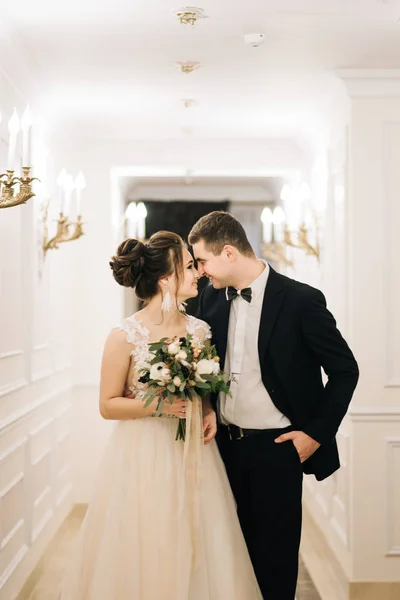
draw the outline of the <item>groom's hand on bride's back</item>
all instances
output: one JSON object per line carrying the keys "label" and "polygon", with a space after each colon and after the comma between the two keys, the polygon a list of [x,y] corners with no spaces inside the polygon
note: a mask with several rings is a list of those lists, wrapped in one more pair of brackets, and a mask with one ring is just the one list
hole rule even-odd
{"label": "groom's hand on bride's back", "polygon": [[283,434],[275,439],[275,443],[292,442],[296,449],[299,455],[300,459],[302,463],[312,456],[315,452],[321,445],[315,440],[302,431],[292,431]]}
{"label": "groom's hand on bride's back", "polygon": [[215,411],[211,407],[203,409],[203,425],[204,443],[205,445],[211,442],[214,438],[217,432],[217,420]]}

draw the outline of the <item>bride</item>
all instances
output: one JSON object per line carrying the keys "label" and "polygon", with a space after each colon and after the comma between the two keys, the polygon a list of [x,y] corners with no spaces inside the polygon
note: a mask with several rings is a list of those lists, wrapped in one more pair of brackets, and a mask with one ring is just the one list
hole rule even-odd
{"label": "bride", "polygon": [[[187,403],[176,396],[172,405],[166,402],[160,418],[155,416],[157,398],[146,409],[142,400],[147,386],[140,382],[140,368],[148,360],[148,342],[192,334],[200,344],[212,336],[206,322],[184,314],[180,303],[197,295],[198,274],[192,258],[179,235],[160,230],[146,244],[128,238],[119,247],[110,264],[115,279],[121,285],[134,288],[138,298],[145,302],[145,307],[111,332],[105,344],[102,364],[100,394],[100,412],[104,418],[117,421],[99,469],[93,497],[81,529],[73,560],[68,570],[60,600],[228,600],[261,600],[261,596],[236,514],[234,499],[214,438],[216,431],[216,416],[208,401],[198,398]],[[187,418],[186,442],[175,440],[177,418]],[[133,397],[124,397],[126,387]]]}

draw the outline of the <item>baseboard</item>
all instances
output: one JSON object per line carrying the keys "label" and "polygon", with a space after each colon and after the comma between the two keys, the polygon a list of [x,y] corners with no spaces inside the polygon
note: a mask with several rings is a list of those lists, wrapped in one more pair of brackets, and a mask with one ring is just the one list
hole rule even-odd
{"label": "baseboard", "polygon": [[325,539],[323,534],[304,506],[303,517],[303,528],[301,548],[301,556],[308,572],[322,600],[400,600],[400,582],[349,582],[340,564]]}

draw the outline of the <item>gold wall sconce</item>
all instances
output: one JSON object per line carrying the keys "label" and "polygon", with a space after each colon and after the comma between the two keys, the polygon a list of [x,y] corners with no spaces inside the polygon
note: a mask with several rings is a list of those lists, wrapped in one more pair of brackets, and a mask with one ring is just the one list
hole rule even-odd
{"label": "gold wall sconce", "polygon": [[[292,186],[286,183],[283,186],[281,193],[281,200],[288,203],[298,216],[297,222],[301,222],[297,229],[295,226],[292,231],[287,224],[284,232],[284,242],[286,246],[300,249],[305,251],[307,255],[316,257],[318,262],[320,258],[320,246],[318,236],[318,223],[315,214],[312,210],[310,205],[311,195],[311,190],[308,184],[304,181],[296,186]],[[311,243],[310,236],[313,231],[315,234],[315,243]]]}
{"label": "gold wall sconce", "polygon": [[[30,109],[28,105],[20,122],[16,108],[9,122],[9,139],[7,168],[5,173],[0,174],[0,186],[1,190],[0,199],[0,208],[9,208],[24,204],[35,195],[32,190],[32,182],[40,179],[30,176],[31,168],[31,148],[31,132],[33,123]],[[19,177],[15,175],[17,165],[19,132],[22,130],[22,161],[21,174]],[[15,186],[19,185],[19,191],[15,194]]]}
{"label": "gold wall sconce", "polygon": [[284,211],[280,206],[276,206],[273,211],[268,207],[264,208],[261,216],[261,220],[263,224],[263,253],[265,258],[275,262],[283,264],[285,266],[293,266],[293,262],[286,257],[286,250],[284,242],[284,236],[285,232],[284,225],[286,218]]}
{"label": "gold wall sconce", "polygon": [[316,256],[318,263],[320,259],[320,245],[317,237],[315,245],[312,245],[309,241],[309,232],[304,222],[299,228],[298,232],[293,233],[297,236],[297,240],[295,243],[292,239],[292,233],[287,229],[285,229],[284,240],[286,245],[292,247],[300,249],[305,250],[306,254],[312,256]]}
{"label": "gold wall sconce", "polygon": [[[56,232],[53,237],[49,237],[48,224],[48,212],[50,201],[45,204],[43,218],[44,223],[43,230],[43,251],[45,255],[48,250],[54,249],[58,249],[59,244],[69,242],[77,239],[84,235],[82,218],[81,213],[81,203],[83,190],[86,186],[86,182],[82,171],[78,174],[75,180],[63,169],[58,177],[57,182],[60,189],[60,211],[58,219]],[[69,221],[69,215],[72,194],[75,189],[76,195],[76,212],[77,216],[75,222]]]}

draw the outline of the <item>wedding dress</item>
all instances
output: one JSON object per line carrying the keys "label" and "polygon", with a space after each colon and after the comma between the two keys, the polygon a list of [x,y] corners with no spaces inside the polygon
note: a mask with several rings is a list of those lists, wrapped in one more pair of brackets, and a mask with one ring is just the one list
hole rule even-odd
{"label": "wedding dress", "polygon": [[[68,567],[60,600],[262,600],[237,517],[235,504],[226,473],[215,442],[203,446],[201,400],[197,398],[187,404],[187,429],[185,442],[175,440],[177,421],[175,417],[149,417],[116,422],[99,469],[92,499],[82,526],[72,562]],[[138,381],[140,368],[148,363],[149,332],[136,317],[127,318],[121,327],[125,332],[127,342],[132,345],[128,385],[140,403],[147,387]],[[187,316],[187,332],[202,341],[210,337],[209,325],[195,318]]]}

